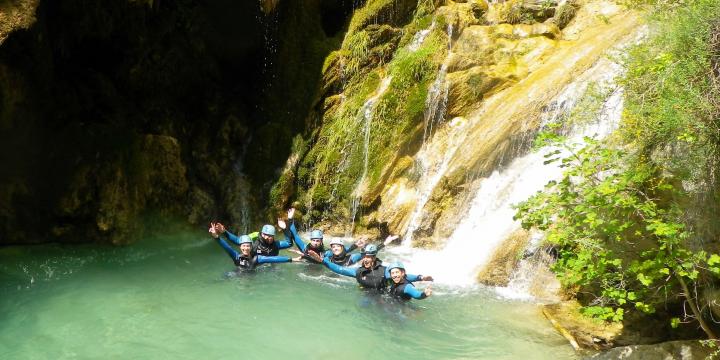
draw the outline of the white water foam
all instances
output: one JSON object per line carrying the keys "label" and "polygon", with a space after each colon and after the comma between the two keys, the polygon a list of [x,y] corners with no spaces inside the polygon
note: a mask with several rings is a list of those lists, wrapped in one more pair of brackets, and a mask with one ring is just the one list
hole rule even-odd
{"label": "white water foam", "polygon": [[[476,283],[476,274],[508,236],[520,227],[519,222],[513,220],[514,212],[513,205],[525,200],[544,187],[548,181],[560,178],[563,171],[557,162],[545,165],[545,154],[558,149],[551,147],[546,147],[517,158],[504,168],[496,171],[482,181],[465,218],[458,226],[443,250],[433,251],[401,247],[390,250],[391,255],[404,261],[409,272],[433,275],[437,282],[455,286],[471,286]],[[590,83],[609,84],[622,71],[620,66],[603,58],[594,66],[566,88],[548,108],[557,110],[544,115],[548,117],[557,118],[572,108]],[[617,90],[606,99],[600,115],[595,123],[576,126],[571,130],[570,141],[581,144],[584,136],[605,137],[616,127],[622,108],[622,90]],[[504,295],[520,299],[529,297],[518,281],[515,288],[509,288]],[[553,120],[544,117],[543,124]]]}

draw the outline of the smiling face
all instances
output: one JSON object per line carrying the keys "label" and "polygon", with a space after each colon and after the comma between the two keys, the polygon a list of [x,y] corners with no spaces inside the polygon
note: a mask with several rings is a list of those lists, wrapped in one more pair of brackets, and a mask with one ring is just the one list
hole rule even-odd
{"label": "smiling face", "polygon": [[398,268],[394,268],[390,270],[390,276],[394,283],[400,283],[404,277],[406,272],[402,269]]}
{"label": "smiling face", "polygon": [[362,259],[362,266],[369,269],[372,268],[375,262],[375,256],[371,255],[364,255]]}
{"label": "smiling face", "polygon": [[338,244],[332,244],[331,246],[331,250],[334,255],[338,255],[338,256],[342,254],[344,250],[344,248],[342,245]]}
{"label": "smiling face", "polygon": [[252,248],[252,244],[248,243],[244,243],[240,245],[240,250],[243,256],[249,256],[251,252]]}

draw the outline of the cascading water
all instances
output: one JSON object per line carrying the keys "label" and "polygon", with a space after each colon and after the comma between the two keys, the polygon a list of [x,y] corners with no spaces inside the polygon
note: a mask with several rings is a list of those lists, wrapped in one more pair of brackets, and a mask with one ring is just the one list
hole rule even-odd
{"label": "cascading water", "polygon": [[364,153],[363,171],[361,176],[357,183],[352,195],[353,196],[351,214],[351,221],[350,232],[352,232],[362,194],[362,188],[366,178],[369,158],[370,129],[375,108],[376,103],[385,92],[389,86],[392,80],[392,76],[389,76],[381,81],[380,85],[376,93],[365,102],[358,112],[358,118],[364,122],[363,133],[364,131],[364,145],[363,149]]}
{"label": "cascading water", "polygon": [[[560,177],[563,169],[556,163],[544,165],[544,154],[556,149],[547,147],[519,157],[481,181],[464,220],[460,222],[452,235],[447,241],[445,248],[439,251],[420,250],[403,247],[395,248],[392,254],[408,262],[408,269],[422,269],[423,273],[432,274],[437,281],[447,284],[464,286],[474,284],[478,269],[486,264],[496,249],[508,236],[519,228],[519,222],[513,220],[514,210],[512,206],[526,199],[539,190],[549,181]],[[607,59],[602,59],[570,84],[546,108],[551,110],[543,116],[542,123],[549,123],[565,116],[583,95],[589,84],[594,83],[607,87],[612,85],[612,81],[621,71],[621,67]],[[600,115],[594,123],[574,126],[571,130],[569,138],[575,142],[581,142],[584,136],[603,137],[610,133],[619,119],[622,106],[621,91],[615,91],[606,99]],[[508,294],[521,291],[520,278],[510,286],[516,286]],[[461,136],[458,141],[463,141]]]}
{"label": "cascading water", "polygon": [[408,48],[409,51],[414,52],[418,50],[423,43],[426,37],[431,33],[434,28],[436,24],[434,18],[429,28],[418,31],[414,36],[409,45]]}
{"label": "cascading water", "polygon": [[[463,130],[465,123],[459,121],[447,130],[447,135],[442,137],[448,141],[444,142],[435,142],[430,146],[427,141],[434,129],[445,120],[449,91],[449,85],[446,79],[449,60],[452,56],[451,47],[453,32],[453,25],[449,23],[447,28],[448,44],[448,52],[435,80],[429,89],[425,104],[424,119],[423,145],[418,153],[419,165],[424,175],[418,185],[417,202],[411,216],[408,228],[403,239],[402,245],[407,247],[411,245],[413,233],[418,227],[423,208],[427,203],[433,190],[441,179],[459,146],[463,143],[465,132]],[[445,154],[437,161],[435,154]]]}

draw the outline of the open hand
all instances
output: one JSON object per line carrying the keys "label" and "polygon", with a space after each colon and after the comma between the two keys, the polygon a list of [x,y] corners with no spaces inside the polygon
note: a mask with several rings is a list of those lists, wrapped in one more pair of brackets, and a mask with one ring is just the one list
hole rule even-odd
{"label": "open hand", "polygon": [[289,219],[293,219],[296,209],[293,207],[292,207],[288,209],[287,214],[287,218]]}
{"label": "open hand", "polygon": [[423,292],[424,292],[424,293],[427,297],[431,296],[433,292],[431,286],[431,285],[426,288],[425,288]]}
{"label": "open hand", "polygon": [[279,218],[278,219],[278,227],[283,230],[285,230],[287,227],[286,222],[283,220]]}
{"label": "open hand", "polygon": [[386,246],[395,240],[399,238],[399,236],[397,235],[389,235],[384,242],[384,243]]}
{"label": "open hand", "polygon": [[316,252],[312,250],[308,250],[307,253],[308,256],[314,260],[318,262],[322,262],[323,260],[323,258]]}
{"label": "open hand", "polygon": [[305,254],[300,251],[296,249],[288,249],[288,251],[301,255],[301,256]]}
{"label": "open hand", "polygon": [[422,275],[424,276],[421,276],[420,281],[434,281],[433,277],[428,275],[426,276]]}
{"label": "open hand", "polygon": [[217,233],[216,226],[216,224],[212,222],[211,221],[208,231],[214,239],[215,238],[219,238],[219,233]]}

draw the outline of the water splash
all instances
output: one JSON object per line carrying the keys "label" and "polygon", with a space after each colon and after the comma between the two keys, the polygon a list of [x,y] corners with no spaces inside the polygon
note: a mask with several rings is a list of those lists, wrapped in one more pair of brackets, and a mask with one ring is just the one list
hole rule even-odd
{"label": "water splash", "polygon": [[358,113],[358,117],[360,121],[364,121],[363,132],[364,133],[363,137],[364,141],[363,146],[364,157],[363,166],[363,171],[361,176],[357,183],[352,195],[353,196],[351,214],[351,219],[350,233],[352,233],[359,206],[368,169],[369,157],[370,129],[374,113],[376,103],[388,88],[392,80],[392,76],[388,76],[382,80],[378,89],[375,94],[366,101],[360,109]]}

